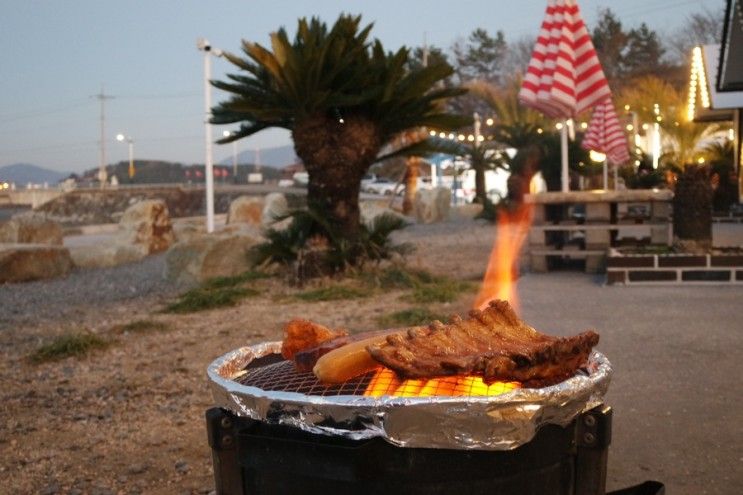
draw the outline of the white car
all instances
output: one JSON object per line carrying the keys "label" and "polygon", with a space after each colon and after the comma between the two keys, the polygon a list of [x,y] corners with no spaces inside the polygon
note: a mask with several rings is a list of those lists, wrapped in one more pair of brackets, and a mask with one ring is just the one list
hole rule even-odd
{"label": "white car", "polygon": [[360,189],[362,192],[366,192],[369,185],[375,181],[377,180],[377,176],[373,174],[366,174],[362,179],[360,185]]}
{"label": "white car", "polygon": [[368,184],[366,188],[366,192],[375,194],[384,195],[391,195],[395,194],[398,184],[388,179],[380,178]]}

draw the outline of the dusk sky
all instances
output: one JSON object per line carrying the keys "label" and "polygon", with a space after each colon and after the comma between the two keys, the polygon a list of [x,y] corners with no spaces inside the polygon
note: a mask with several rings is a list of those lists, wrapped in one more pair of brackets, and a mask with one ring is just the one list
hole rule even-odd
{"label": "dusk sky", "polygon": [[[79,172],[99,165],[99,102],[93,96],[105,88],[105,93],[116,97],[106,102],[107,163],[113,163],[127,159],[127,146],[114,140],[117,132],[133,136],[135,158],[176,161],[188,163],[204,163],[203,98],[203,57],[196,47],[196,38],[207,37],[214,47],[238,53],[242,39],[268,45],[270,32],[283,25],[293,35],[298,17],[316,15],[331,25],[341,12],[361,14],[363,23],[374,22],[373,36],[379,38],[387,49],[422,45],[425,36],[429,44],[448,50],[452,43],[480,26],[492,34],[501,29],[509,40],[538,33],[547,0],[470,0],[448,1],[390,0],[365,1],[316,0],[309,2],[274,0],[265,2],[226,0],[212,2],[185,0],[120,1],[102,0],[1,0],[0,7],[0,166],[23,162],[65,172]],[[628,28],[644,22],[664,35],[681,26],[689,15],[704,9],[720,10],[722,0],[578,0],[590,30],[600,8],[610,7]],[[269,130],[238,142],[239,150],[274,147],[291,143],[287,131]],[[212,59],[213,79],[221,79],[233,67],[223,59]],[[229,146],[214,146],[214,159],[218,161],[232,154]],[[225,98],[225,94],[213,89],[213,103]],[[215,127],[214,136],[219,136],[224,128]]]}

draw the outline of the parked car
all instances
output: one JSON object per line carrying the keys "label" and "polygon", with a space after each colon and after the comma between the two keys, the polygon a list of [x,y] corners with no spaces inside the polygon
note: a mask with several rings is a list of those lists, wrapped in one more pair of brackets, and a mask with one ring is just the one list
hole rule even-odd
{"label": "parked car", "polygon": [[382,195],[391,195],[395,194],[398,184],[388,179],[380,178],[368,184],[366,188],[366,192]]}
{"label": "parked car", "polygon": [[361,182],[361,186],[360,190],[363,192],[367,192],[367,189],[370,184],[377,180],[377,176],[374,174],[367,174],[362,178]]}

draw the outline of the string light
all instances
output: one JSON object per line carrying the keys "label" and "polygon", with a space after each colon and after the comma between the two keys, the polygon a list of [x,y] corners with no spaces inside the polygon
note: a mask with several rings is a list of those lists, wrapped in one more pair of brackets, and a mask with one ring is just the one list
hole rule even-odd
{"label": "string light", "polygon": [[494,119],[492,118],[488,118],[486,121],[486,125],[491,126],[494,124]]}
{"label": "string light", "polygon": [[446,138],[446,133],[444,132],[440,132],[439,135],[439,137],[443,139]]}
{"label": "string light", "polygon": [[695,115],[697,92],[698,87],[701,97],[701,103],[704,108],[710,108],[710,100],[707,86],[706,75],[703,60],[702,48],[698,46],[693,48],[689,90],[689,97],[687,113],[688,120],[693,120]]}
{"label": "string light", "polygon": [[555,126],[556,129],[561,130],[563,128],[563,124],[558,122]]}
{"label": "string light", "polygon": [[464,141],[466,138],[464,134],[459,134],[457,137],[459,141]]}
{"label": "string light", "polygon": [[436,131],[432,130],[430,132],[429,130],[429,135],[433,137],[435,137],[437,135]]}
{"label": "string light", "polygon": [[588,125],[588,123],[584,122],[582,122],[581,121],[580,126],[583,129],[587,129]]}

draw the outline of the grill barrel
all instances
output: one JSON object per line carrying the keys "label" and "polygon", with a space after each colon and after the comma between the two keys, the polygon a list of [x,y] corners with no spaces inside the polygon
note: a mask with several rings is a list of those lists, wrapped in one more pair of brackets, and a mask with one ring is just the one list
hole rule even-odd
{"label": "grill barrel", "polygon": [[[289,426],[273,425],[237,416],[221,408],[208,409],[206,416],[209,441],[213,454],[215,481],[218,494],[243,495],[292,493],[305,494],[440,494],[465,493],[469,494],[570,495],[604,495],[608,448],[611,438],[611,408],[602,405],[581,415],[566,428],[550,424],[541,428],[532,441],[511,451],[491,451],[409,448],[397,447],[380,438],[354,440],[305,432]],[[660,494],[662,490],[626,492],[634,494]]]}

